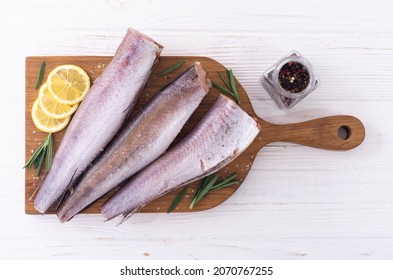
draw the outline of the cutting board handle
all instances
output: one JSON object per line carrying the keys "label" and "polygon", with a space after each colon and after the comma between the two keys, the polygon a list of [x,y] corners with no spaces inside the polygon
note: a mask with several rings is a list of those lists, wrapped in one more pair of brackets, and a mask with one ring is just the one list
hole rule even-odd
{"label": "cutting board handle", "polygon": [[260,137],[261,147],[272,142],[289,142],[322,149],[330,150],[345,151],[356,147],[362,143],[365,137],[365,129],[361,121],[353,116],[339,115],[335,116],[331,116],[298,123],[280,125],[267,122],[260,118],[261,128]]}

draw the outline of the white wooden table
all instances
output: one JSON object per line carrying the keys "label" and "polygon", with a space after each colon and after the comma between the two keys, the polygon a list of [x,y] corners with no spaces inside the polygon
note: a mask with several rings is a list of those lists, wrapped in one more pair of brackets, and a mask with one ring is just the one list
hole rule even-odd
{"label": "white wooden table", "polygon": [[[0,0],[1,72],[1,136],[0,231],[0,258],[57,259],[358,259],[393,259],[393,36],[393,1],[302,1],[179,1],[74,1],[70,0],[58,1]],[[200,55],[212,57],[232,69],[250,96],[256,112],[270,122],[294,122],[335,114],[349,114],[359,117],[366,126],[366,140],[361,146],[348,152],[332,152],[283,143],[270,144],[260,152],[244,184],[233,196],[220,206],[205,212],[168,214],[137,214],[119,227],[118,220],[104,223],[100,215],[81,215],[67,224],[60,224],[55,216],[29,216],[24,214],[24,72],[25,57],[33,55],[112,55],[129,25],[149,35],[165,46],[163,55]],[[279,110],[259,83],[261,73],[294,48],[312,62],[322,82],[320,88],[289,112]]]}

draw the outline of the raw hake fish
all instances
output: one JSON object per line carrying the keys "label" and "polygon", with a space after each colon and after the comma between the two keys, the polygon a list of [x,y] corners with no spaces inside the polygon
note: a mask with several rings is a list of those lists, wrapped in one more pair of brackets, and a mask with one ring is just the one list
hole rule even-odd
{"label": "raw hake fish", "polygon": [[121,214],[126,215],[137,210],[153,200],[174,189],[190,183],[217,171],[233,160],[245,150],[253,141],[260,131],[260,124],[245,112],[233,101],[227,97],[220,94],[213,106],[193,130],[180,142],[158,159],[144,169],[134,177],[110,199],[104,204],[101,210],[105,218],[111,219]]}
{"label": "raw hake fish", "polygon": [[113,59],[108,65],[100,77],[96,80],[80,106],[68,127],[54,158],[52,166],[37,194],[34,203],[35,209],[42,213],[46,212],[65,192],[103,149],[118,131],[128,113],[133,109],[135,102],[162,50],[162,46],[147,36],[133,29],[129,29],[117,50]]}
{"label": "raw hake fish", "polygon": [[68,197],[60,208],[57,214],[61,222],[65,222],[96,200],[142,169],[165,152],[178,134],[191,115],[196,109],[209,90],[210,83],[200,63],[197,62],[159,92],[152,99],[132,121],[121,132],[104,152],[82,176],[81,181],[77,183],[72,194]]}

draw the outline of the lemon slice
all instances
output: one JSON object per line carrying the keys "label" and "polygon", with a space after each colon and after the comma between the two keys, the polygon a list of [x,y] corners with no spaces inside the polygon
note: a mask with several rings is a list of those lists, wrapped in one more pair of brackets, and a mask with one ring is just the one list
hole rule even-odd
{"label": "lemon slice", "polygon": [[69,105],[73,105],[79,103],[84,97],[90,88],[90,80],[86,72],[81,68],[77,66],[73,65],[60,65],[54,69],[49,73],[47,81],[48,89],[53,96],[54,99],[60,103]]}
{"label": "lemon slice", "polygon": [[32,118],[35,125],[38,129],[44,132],[53,133],[61,130],[67,126],[70,120],[70,116],[67,117],[62,119],[56,119],[49,117],[44,113],[39,105],[39,99],[36,99],[32,107]]}
{"label": "lemon slice", "polygon": [[49,91],[47,85],[47,83],[44,83],[40,88],[38,97],[39,101],[39,105],[43,112],[48,116],[52,118],[59,119],[61,119],[67,117],[71,115],[77,110],[79,104],[71,105],[62,104],[56,101],[53,96]]}

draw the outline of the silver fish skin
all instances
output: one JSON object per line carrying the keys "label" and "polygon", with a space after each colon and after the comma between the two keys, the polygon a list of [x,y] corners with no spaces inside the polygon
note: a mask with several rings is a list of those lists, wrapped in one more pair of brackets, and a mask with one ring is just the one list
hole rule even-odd
{"label": "silver fish skin", "polygon": [[260,131],[260,124],[240,108],[234,101],[220,94],[216,101],[208,112],[192,131],[180,142],[158,159],[144,169],[134,177],[121,189],[104,204],[101,211],[106,219],[111,219],[121,214],[126,215],[137,210],[151,201],[174,189],[190,183],[215,172],[222,168],[243,152],[253,141]]}
{"label": "silver fish skin", "polygon": [[135,102],[162,50],[162,46],[142,33],[130,28],[118,48],[113,59],[107,66],[101,75],[94,83],[75,114],[66,131],[53,160],[52,166],[39,190],[34,202],[34,206],[37,211],[44,213],[58,200],[95,158],[115,135],[121,126],[128,113],[133,109]]}
{"label": "silver fish skin", "polygon": [[206,73],[199,62],[197,62],[181,74],[152,98],[152,99],[142,110],[121,132],[104,152],[83,175],[81,181],[77,183],[72,194],[64,202],[57,213],[60,221],[64,222],[69,220],[83,209],[133,175],[156,159],[166,151],[191,115],[199,105],[211,86]]}

